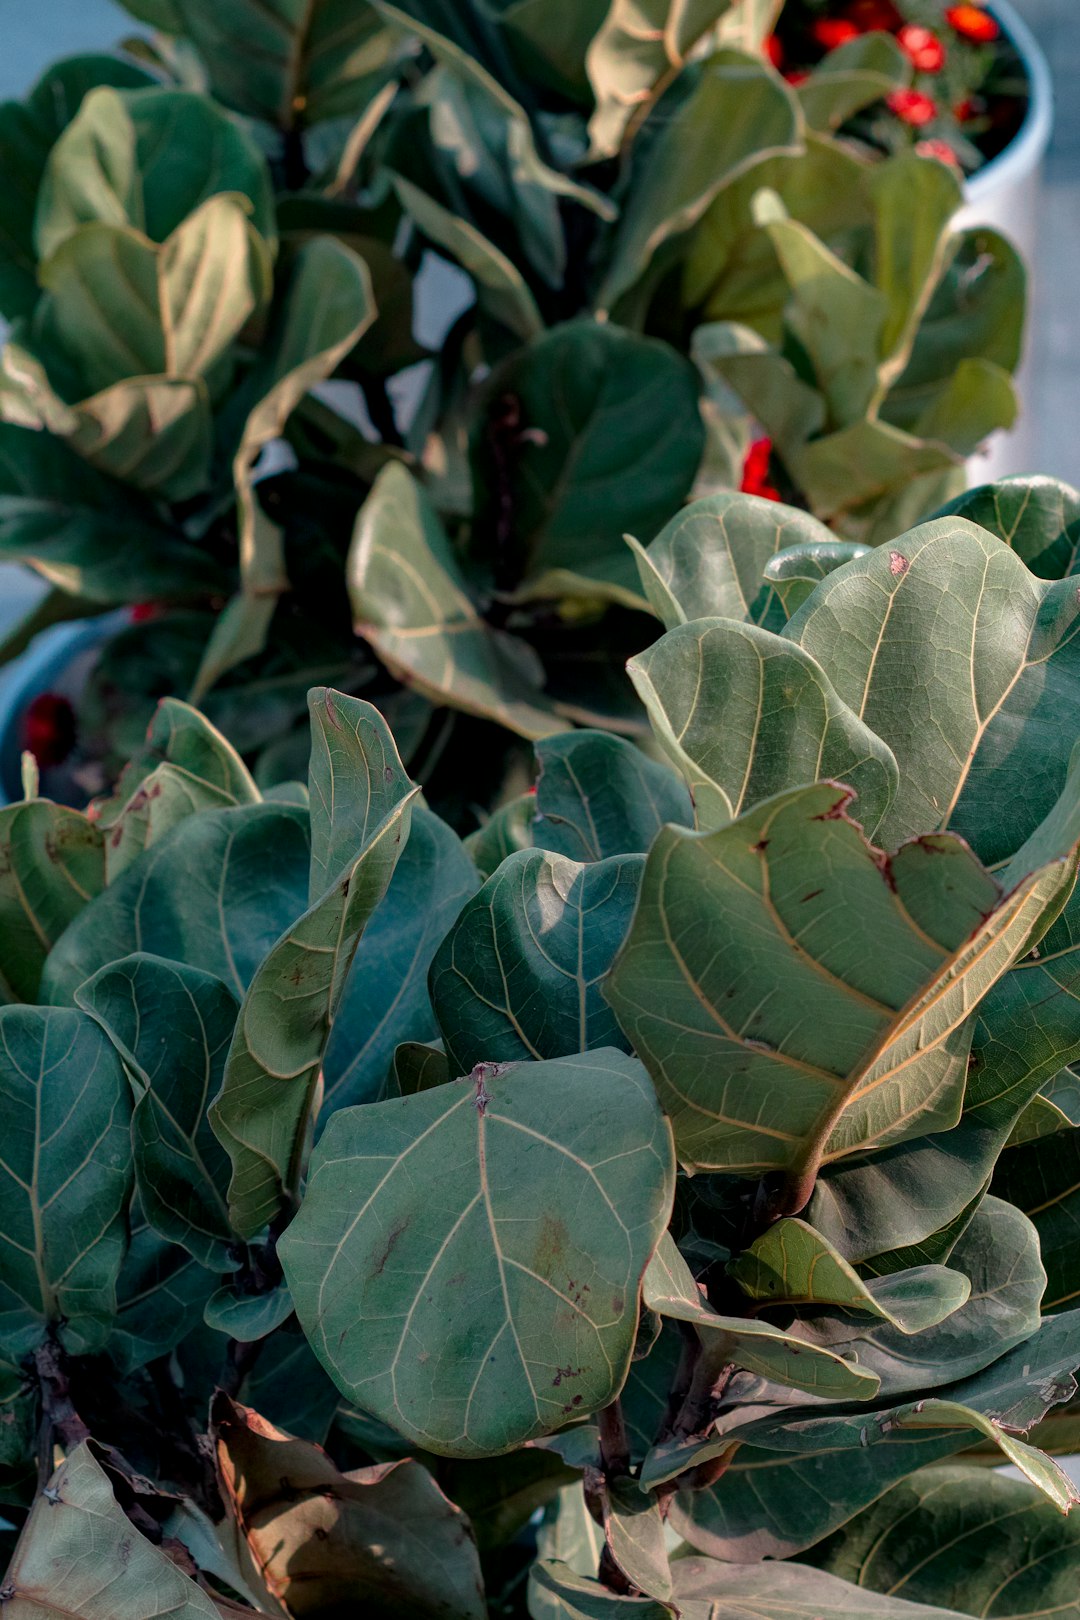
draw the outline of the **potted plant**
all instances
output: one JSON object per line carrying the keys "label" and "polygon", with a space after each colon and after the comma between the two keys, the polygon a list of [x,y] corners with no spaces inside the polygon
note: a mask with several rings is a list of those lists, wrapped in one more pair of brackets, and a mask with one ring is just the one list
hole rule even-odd
{"label": "potted plant", "polygon": [[[785,496],[865,541],[891,536],[958,489],[969,449],[1015,413],[1010,379],[1021,340],[1024,272],[1009,244],[992,233],[949,235],[961,187],[940,162],[905,153],[879,164],[832,138],[842,114],[909,80],[912,65],[892,37],[869,35],[845,69],[798,93],[760,54],[767,19],[749,5],[711,5],[678,39],[677,61],[637,49],[623,4],[584,7],[571,38],[550,27],[562,7],[359,7],[341,35],[323,6],[307,34],[254,8],[140,0],[129,9],[166,34],[133,64],[94,59],[60,66],[5,119],[22,190],[6,307],[17,323],[3,358],[2,554],[31,563],[54,589],[7,651],[44,623],[132,604],[139,619],[109,634],[76,707],[76,788],[98,792],[135,746],[160,695],[195,699],[269,786],[294,774],[304,754],[303,695],[315,679],[373,698],[393,722],[411,770],[463,829],[520,777],[525,742],[570,722],[641,734],[645,720],[622,666],[653,629],[624,533],[646,545],[686,498],[743,483],[753,414],[773,438],[771,479]],[[110,271],[95,282],[91,254],[123,252],[145,273],[168,266],[177,300],[151,307],[134,355],[125,337],[131,312]],[[799,353],[807,268],[816,264],[862,311]],[[445,334],[414,333],[433,263],[456,275],[469,303]],[[441,766],[452,730],[472,738],[481,763],[467,796]],[[184,303],[184,272],[198,246],[203,304]],[[853,494],[837,471],[853,460],[875,467]],[[912,259],[897,250],[917,216],[925,252]],[[12,705],[7,753],[18,751],[21,706]],[[183,112],[184,141],[163,135]],[[823,382],[838,364],[851,386]]]}
{"label": "potted plant", "polygon": [[874,550],[820,533],[810,517],[740,494],[691,505],[638,558],[662,627],[629,669],[655,735],[656,757],[611,734],[582,728],[538,741],[536,792],[465,846],[411,784],[383,716],[362,698],[313,689],[309,780],[263,794],[235,751],[197,710],[167,699],[114,795],[88,816],[35,796],[2,810],[0,1085],[9,1132],[0,1170],[3,1408],[0,1461],[11,1557],[0,1598],[11,1616],[332,1616],[345,1612],[594,1618],[742,1612],[928,1620],[983,1613],[1006,1583],[1031,1612],[1073,1602],[1080,1557],[1075,1485],[1055,1459],[1075,1446],[1080,1320],[1075,1243],[1080,1032],[1075,884],[1080,855],[1075,763],[1078,495],[1039,480],[999,486]]}

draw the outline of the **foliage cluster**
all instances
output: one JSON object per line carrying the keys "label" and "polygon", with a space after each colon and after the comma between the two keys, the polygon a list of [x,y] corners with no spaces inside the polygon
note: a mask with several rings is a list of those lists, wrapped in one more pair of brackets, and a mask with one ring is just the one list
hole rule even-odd
{"label": "foliage cluster", "polygon": [[[537,784],[464,843],[410,780],[383,716],[362,698],[313,689],[309,781],[262,791],[236,752],[195,708],[167,700],[115,793],[85,815],[32,796],[0,813],[0,1085],[6,1134],[0,1165],[0,1480],[20,1534],[0,1597],[5,1619],[383,1615],[603,1620],[809,1615],[912,1620],[1077,1612],[1078,1494],[1054,1457],[1076,1447],[1080,1320],[1077,1246],[1080,1022],[1080,800],[1073,751],[1080,690],[1079,495],[1046,479],[989,486],[878,549],[838,539],[806,513],[743,495],[713,496],[680,512],[635,560],[659,626],[628,672],[653,728],[648,747],[587,727],[537,740]],[[425,522],[405,468],[382,474],[403,516]]]}

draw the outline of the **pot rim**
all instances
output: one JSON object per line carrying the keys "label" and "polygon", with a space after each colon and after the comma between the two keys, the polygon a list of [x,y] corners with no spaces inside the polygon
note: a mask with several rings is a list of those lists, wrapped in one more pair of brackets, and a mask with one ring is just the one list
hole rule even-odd
{"label": "pot rim", "polygon": [[1054,104],[1053,85],[1048,61],[1029,25],[1016,11],[1010,0],[990,0],[988,7],[995,15],[1023,60],[1030,84],[1030,98],[1025,118],[1018,133],[1005,149],[972,176],[965,184],[966,201],[980,204],[993,192],[1024,179],[1038,168],[1046,153],[1053,132]]}

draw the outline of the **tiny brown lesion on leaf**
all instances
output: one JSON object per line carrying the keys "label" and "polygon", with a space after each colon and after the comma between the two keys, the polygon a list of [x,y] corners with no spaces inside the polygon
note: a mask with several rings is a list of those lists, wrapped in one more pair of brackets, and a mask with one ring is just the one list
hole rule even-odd
{"label": "tiny brown lesion on leaf", "polygon": [[889,554],[889,561],[890,573],[894,576],[901,576],[906,573],[910,565],[909,560],[896,550],[891,550]]}

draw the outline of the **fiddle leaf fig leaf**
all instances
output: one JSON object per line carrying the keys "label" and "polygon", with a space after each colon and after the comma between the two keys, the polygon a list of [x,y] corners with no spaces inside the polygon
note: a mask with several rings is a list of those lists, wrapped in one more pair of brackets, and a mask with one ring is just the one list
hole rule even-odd
{"label": "fiddle leaf fig leaf", "polygon": [[323,1059],[323,1111],[379,1100],[398,1043],[421,1043],[436,1039],[439,1025],[428,994],[428,972],[439,945],[479,885],[478,873],[456,834],[422,804],[413,806],[410,832],[384,899],[376,908],[362,936],[347,979]]}
{"label": "fiddle leaf fig leaf", "polygon": [[478,1063],[566,1057],[600,1047],[625,1047],[624,1038],[599,989],[630,924],[644,862],[643,856],[619,856],[585,865],[539,850],[526,850],[510,855],[465,907],[435,955],[430,976],[431,999],[450,1061],[464,1075]]}
{"label": "fiddle leaf fig leaf", "polygon": [[845,566],[824,579],[784,632],[818,660],[842,699],[890,746],[900,767],[900,784],[879,834],[889,845],[932,829],[949,829],[965,837],[989,865],[1008,857],[1046,816],[1065,784],[1071,746],[1062,739],[1059,717],[1080,690],[1080,606],[1074,581],[1042,582],[1004,542],[960,518],[935,520]]}
{"label": "fiddle leaf fig leaf", "polygon": [[[703,1297],[669,1233],[665,1234],[644,1275],[643,1303],[663,1317],[689,1323],[697,1330],[710,1364],[719,1372],[726,1364],[741,1367],[764,1378],[832,1400],[872,1400],[881,1385],[876,1373],[843,1360],[838,1354],[815,1347],[765,1321],[725,1316],[715,1311]],[[656,1454],[647,1460],[642,1482],[651,1486],[661,1481]]]}
{"label": "fiddle leaf fig leaf", "polygon": [[169,696],[157,705],[142,748],[126,765],[111,796],[94,802],[95,821],[105,830],[111,829],[140,786],[163,764],[167,763],[235,804],[258,802],[262,795],[233,745],[197,708]]}
{"label": "fiddle leaf fig leaf", "polygon": [[582,862],[599,862],[615,856],[646,852],[661,827],[668,823],[689,826],[693,824],[693,807],[687,790],[674,771],[653,760],[627,740],[600,731],[578,730],[540,740],[535,749],[539,770],[531,832],[534,846]]}
{"label": "fiddle leaf fig leaf", "polygon": [[1080,1079],[1072,1069],[1066,1068],[1045,1084],[1024,1110],[1013,1129],[1007,1145],[1015,1146],[1069,1129],[1080,1125]]}
{"label": "fiddle leaf fig leaf", "polygon": [[[919,1605],[942,1603],[986,1616],[1031,1620],[1048,1610],[1072,1620],[1080,1613],[1074,1574],[1080,1555],[1080,1516],[1062,1516],[1029,1481],[1007,1478],[994,1469],[949,1464],[915,1476],[895,1486],[810,1555],[822,1567],[868,1593],[886,1593],[899,1586],[907,1598]],[[912,1566],[911,1545],[921,1549],[917,1566]],[[992,1537],[995,1556],[988,1562],[985,1551]]]}
{"label": "fiddle leaf fig leaf", "polygon": [[621,1620],[673,1620],[677,1612],[673,1604],[650,1598],[618,1595],[591,1575],[575,1571],[566,1563],[552,1559],[543,1559],[534,1564],[530,1572],[529,1611],[540,1620]]}
{"label": "fiddle leaf fig leaf", "polygon": [[665,828],[649,853],[634,925],[603,989],[627,1036],[653,1076],[672,1121],[679,1156],[684,1165],[747,1174],[784,1170],[786,1214],[803,1210],[820,1166],[854,1152],[950,1129],[961,1115],[974,1008],[1012,964],[1073,884],[1073,834],[1045,865],[1023,862],[1029,873],[1003,894],[960,839],[940,835],[910,843],[889,859],[872,849],[846,811],[848,792],[822,784],[779,795],[717,832],[699,835]]}
{"label": "fiddle leaf fig leaf", "polygon": [[430,1451],[463,1457],[498,1454],[608,1404],[623,1384],[633,1351],[639,1278],[670,1216],[674,1177],[670,1132],[641,1066],[621,1054],[605,1051],[539,1064],[520,1064],[501,1074],[479,1069],[473,1080],[333,1115],[315,1151],[305,1200],[278,1248],[300,1320],[321,1362],[350,1400]]}
{"label": "fiddle leaf fig leaf", "polygon": [[786,1219],[772,1226],[736,1260],[729,1263],[728,1270],[751,1299],[770,1304],[829,1304],[869,1315],[891,1324],[904,1334],[917,1334],[933,1327],[964,1305],[971,1294],[971,1280],[962,1273],[939,1265],[920,1266],[876,1279],[865,1280],[811,1227],[799,1219]]}
{"label": "fiddle leaf fig leaf", "polygon": [[132,1188],[131,1103],[127,1078],[111,1043],[90,1017],[68,1008],[0,1007],[0,1087],[7,1125],[0,1177],[0,1340],[6,1352],[20,1356],[34,1349],[47,1329],[58,1332],[62,1343],[76,1354],[102,1349],[115,1316],[117,1279],[127,1246],[126,1216]]}
{"label": "fiddle leaf fig leaf", "polygon": [[830,51],[797,88],[798,98],[807,122],[813,130],[835,131],[862,109],[911,83],[911,61],[898,41],[886,30],[874,30],[850,39]]}
{"label": "fiddle leaf fig leaf", "polygon": [[105,859],[101,830],[82,813],[39,799],[0,809],[0,1001],[37,1001],[42,972],[49,952],[66,928],[104,887]]}
{"label": "fiddle leaf fig leaf", "polygon": [[104,86],[91,92],[50,153],[39,194],[35,231],[37,254],[44,261],[81,226],[92,222],[133,227],[160,244],[210,196],[236,192],[250,201],[254,226],[264,238],[275,234],[270,174],[264,157],[246,130],[203,95],[166,87],[123,92]]}
{"label": "fiddle leaf fig leaf", "polygon": [[136,1089],[132,1134],[136,1183],[143,1212],[158,1233],[183,1247],[202,1265],[218,1273],[234,1269],[232,1250],[235,1240],[224,1197],[229,1164],[206,1119],[207,1104],[219,1087],[237,1015],[236,998],[224,983],[199,969],[144,954],[130,956],[100,971],[77,991],[77,1004],[106,1031]]}
{"label": "fiddle leaf fig leaf", "polygon": [[589,122],[590,156],[594,159],[615,156],[626,137],[628,125],[638,128],[659,96],[720,19],[731,7],[734,0],[695,0],[688,6],[665,0],[610,0],[602,25],[594,35],[586,55],[587,74],[597,104]]}
{"label": "fiddle leaf fig leaf", "polygon": [[185,819],[78,914],[50,954],[42,979],[41,998],[57,1005],[70,1002],[81,984],[102,968],[139,950],[201,968],[223,980],[239,998],[281,931],[299,915],[306,903],[310,858],[307,810],[281,804],[263,803],[202,812]]}
{"label": "fiddle leaf fig leaf", "polygon": [[560,729],[559,721],[541,696],[542,670],[524,641],[487,626],[467,593],[464,579],[436,512],[424,490],[402,465],[390,463],[380,472],[359,515],[347,566],[350,597],[356,628],[395,675],[433,700],[481,717],[497,720],[523,737],[538,738]]}
{"label": "fiddle leaf fig leaf", "polygon": [[1078,1192],[1080,1157],[1080,1129],[1066,1129],[1046,1139],[1035,1139],[1005,1153],[999,1162],[993,1183],[995,1191],[1028,1215],[1036,1227],[1048,1281],[1042,1307],[1048,1312],[1059,1310],[1080,1298],[1080,1267],[1077,1263],[1076,1233],[1080,1219],[1080,1198]]}
{"label": "fiddle leaf fig leaf", "polygon": [[[632,182],[614,233],[608,265],[596,298],[599,309],[612,310],[648,270],[663,245],[689,232],[725,188],[768,159],[800,152],[802,141],[801,119],[795,97],[759,57],[723,49],[712,54],[672,85],[657,107],[655,119],[631,152]],[[724,110],[738,106],[738,115],[724,118]]]}
{"label": "fiddle leaf fig leaf", "polygon": [[[511,393],[520,404],[521,431],[508,472],[508,496],[514,503],[514,545],[522,547],[521,569],[537,591],[545,577],[566,571],[635,590],[634,565],[622,537],[628,531],[650,538],[689,493],[704,449],[697,380],[691,363],[663,344],[607,323],[581,319],[556,327],[509,358],[492,380],[493,400]],[[481,489],[501,489],[499,460],[491,431],[473,437],[473,466]]]}
{"label": "fiddle leaf fig leaf", "polygon": [[765,563],[763,578],[775,591],[781,602],[785,617],[790,618],[806,600],[820,581],[838,568],[865,555],[869,548],[858,543],[830,540],[795,544],[778,552]]}
{"label": "fiddle leaf fig leaf", "polygon": [[57,1468],[44,1492],[39,1494],[23,1529],[5,1581],[5,1607],[13,1620],[152,1620],[167,1613],[171,1620],[221,1620],[223,1612],[197,1583],[188,1577],[162,1547],[156,1546],[135,1528],[115,1497],[107,1475],[95,1457],[91,1443],[83,1441]]}
{"label": "fiddle leaf fig leaf", "polygon": [[672,1573],[666,1544],[664,1520],[657,1500],[644,1494],[635,1480],[627,1477],[606,1484],[602,1497],[605,1540],[614,1563],[634,1588],[644,1596],[669,1601],[672,1594]]}
{"label": "fiddle leaf fig leaf", "polygon": [[1075,573],[1080,542],[1080,493],[1060,480],[1042,476],[1015,476],[971,488],[934,516],[965,518],[996,536],[1012,549],[1037,577],[1049,580],[1062,579]]}
{"label": "fiddle leaf fig leaf", "polygon": [[837,546],[833,534],[806,511],[751,495],[722,493],[696,501],[669,521],[647,548],[630,539],[643,587],[652,608],[668,630],[693,619],[713,617],[741,620],[778,630],[787,615],[779,609],[777,588],[768,570],[776,557],[795,548]]}
{"label": "fiddle leaf fig leaf", "polygon": [[492,876],[504,859],[514,851],[532,847],[532,825],[535,818],[537,795],[530,791],[517,797],[496,809],[477,831],[469,835],[464,844],[482,880]]}
{"label": "fiddle leaf fig leaf", "polygon": [[898,785],[898,770],[890,749],[837,694],[817,661],[765,629],[724,619],[705,618],[677,627],[629,662],[628,669],[659,742],[688,783],[699,828],[722,827],[752,805],[803,782],[828,778],[848,782],[857,796],[861,823],[872,838],[884,820]]}
{"label": "fiddle leaf fig leaf", "polygon": [[262,962],[244,996],[220,1091],[211,1108],[211,1124],[233,1163],[228,1202],[231,1219],[238,1233],[250,1239],[297,1195],[319,1071],[353,958],[366,924],[386,892],[409,831],[412,789],[384,720],[370,704],[317,687],[308,696],[313,731],[309,784],[311,803],[311,860],[308,909],[288,927]]}
{"label": "fiddle leaf fig leaf", "polygon": [[227,807],[236,802],[229,794],[173,764],[166,762],[158,766],[145,778],[119,813],[110,831],[105,847],[108,882],[112,882],[147,849],[183,820],[201,811]]}
{"label": "fiddle leaf fig leaf", "polygon": [[345,1595],[362,1594],[365,1609],[379,1618],[437,1610],[449,1620],[484,1620],[486,1612],[478,1554],[469,1522],[420,1463],[407,1459],[340,1474],[322,1448],[279,1430],[256,1412],[219,1394],[212,1409],[211,1430],[223,1493],[237,1531],[253,1589],[263,1585],[271,1597],[297,1615],[328,1609]]}
{"label": "fiddle leaf fig leaf", "polygon": [[857,1620],[965,1620],[959,1612],[908,1601],[905,1596],[869,1592],[823,1571],[795,1564],[729,1564],[701,1557],[689,1557],[676,1564],[675,1598],[687,1620],[700,1620],[724,1610],[754,1620]]}

